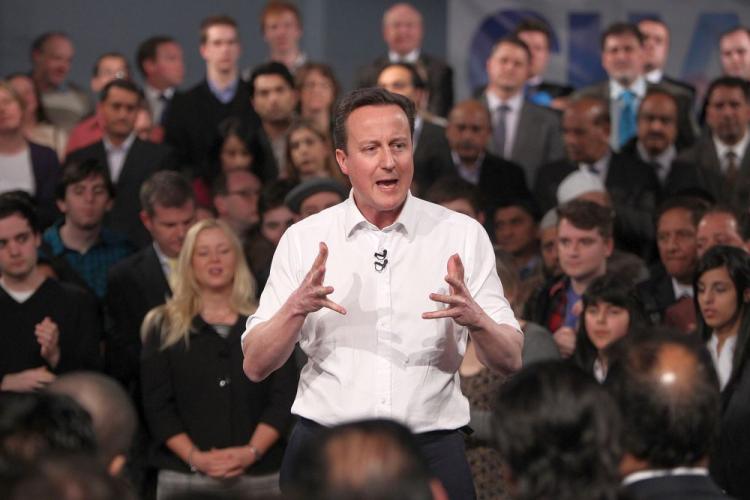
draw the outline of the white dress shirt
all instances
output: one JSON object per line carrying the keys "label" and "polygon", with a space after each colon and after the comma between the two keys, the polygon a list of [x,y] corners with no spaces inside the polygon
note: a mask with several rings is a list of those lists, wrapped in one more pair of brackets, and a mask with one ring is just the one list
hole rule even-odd
{"label": "white dress shirt", "polygon": [[408,53],[403,56],[394,51],[389,51],[388,53],[389,61],[392,63],[397,63],[401,62],[405,63],[416,64],[419,59],[421,49],[417,48]]}
{"label": "white dress shirt", "polygon": [[692,285],[688,284],[682,284],[677,281],[673,276],[671,279],[674,295],[677,300],[678,300],[684,297],[694,298],[694,291]]}
{"label": "white dress shirt", "polygon": [[129,137],[119,146],[113,145],[109,140],[105,134],[103,138],[103,144],[106,152],[110,175],[112,182],[116,183],[118,180],[128,153],[136,137],[135,133],[131,133]]}
{"label": "white dress shirt", "polygon": [[676,467],[678,468],[666,469],[650,469],[634,472],[625,477],[621,484],[625,486],[641,481],[654,478],[681,476],[708,476],[708,469],[704,467]]}
{"label": "white dress shirt", "polygon": [[706,345],[714,363],[715,368],[719,378],[720,386],[721,391],[725,388],[730,378],[733,366],[733,360],[737,339],[736,335],[728,337],[724,342],[720,352],[718,349],[718,338],[714,332]]}
{"label": "white dress shirt", "polygon": [[[465,351],[468,330],[449,319],[422,320],[421,313],[441,309],[443,305],[429,299],[430,292],[449,293],[445,279],[448,259],[457,252],[465,266],[465,282],[475,300],[493,320],[520,330],[496,273],[494,252],[486,232],[480,224],[466,216],[409,195],[397,221],[382,230],[368,222],[359,211],[351,195],[344,202],[303,220],[286,231],[275,252],[269,278],[256,313],[248,319],[246,335],[256,326],[271,318],[304,279],[318,253],[318,242],[324,241],[329,248],[324,285],[335,287],[330,299],[347,309],[346,316],[325,308],[307,315],[297,340],[309,359],[302,370],[292,413],[327,426],[361,418],[388,418],[403,422],[415,432],[457,429],[469,423],[469,403],[461,393],[458,369]],[[375,267],[375,253],[387,251],[387,265],[379,273]]]}
{"label": "white dress shirt", "polygon": [[498,109],[501,104],[505,104],[510,107],[506,114],[505,152],[496,152],[504,158],[509,159],[513,153],[513,149],[522,107],[524,103],[523,91],[519,91],[516,95],[505,101],[503,101],[491,91],[486,91],[487,104],[491,114],[493,128],[495,128],[499,118],[499,111]]}
{"label": "white dress shirt", "polygon": [[0,164],[2,167],[2,175],[0,175],[0,192],[4,192],[14,190],[22,190],[33,195],[36,190],[30,151],[29,147],[24,147],[20,152],[13,154],[0,154]]}
{"label": "white dress shirt", "polygon": [[737,166],[739,169],[750,142],[750,131],[746,130],[745,134],[741,140],[733,146],[730,146],[724,143],[714,134],[713,139],[720,165],[721,171],[724,175],[728,167],[727,153],[731,151],[735,153]]}

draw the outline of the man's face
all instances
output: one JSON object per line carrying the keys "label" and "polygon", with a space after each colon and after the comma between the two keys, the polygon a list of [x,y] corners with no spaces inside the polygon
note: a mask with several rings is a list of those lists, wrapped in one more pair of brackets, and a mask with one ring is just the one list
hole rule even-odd
{"label": "man's face", "polygon": [[523,31],[518,33],[518,37],[529,47],[532,56],[531,65],[531,77],[539,75],[543,75],[548,64],[550,53],[550,49],[546,35],[542,32],[538,31]]}
{"label": "man's face", "polygon": [[682,283],[690,283],[697,260],[697,245],[696,228],[693,224],[690,211],[679,207],[666,211],[659,219],[657,225],[657,242],[661,261],[669,275],[675,278]]}
{"label": "man's face", "polygon": [[726,245],[744,249],[746,248],[739,231],[737,220],[732,214],[721,212],[714,212],[705,214],[699,223],[697,230],[697,253],[700,258],[711,248],[718,245]]}
{"label": "man's face", "polygon": [[589,107],[573,105],[566,109],[562,120],[563,137],[567,154],[570,160],[574,162],[593,163],[602,158],[607,152],[609,148],[609,142],[610,128],[606,123],[596,124],[594,120],[595,112]]}
{"label": "man's face", "polygon": [[495,213],[494,220],[495,237],[497,244],[501,249],[514,255],[524,255],[532,251],[537,241],[537,225],[533,218],[528,212],[517,206],[498,208]]}
{"label": "man's face", "polygon": [[406,198],[413,176],[412,141],[408,119],[403,110],[398,105],[371,105],[355,109],[346,120],[347,142],[346,150],[336,149],[336,159],[344,174],[348,176],[353,188],[355,201],[361,213],[371,222],[385,218],[395,220]]}
{"label": "man's face", "polygon": [[529,76],[530,66],[529,58],[527,52],[522,48],[516,45],[509,43],[501,43],[495,49],[487,61],[486,66],[489,81],[488,85],[494,90],[514,95],[521,90]]}
{"label": "man's face", "polygon": [[607,37],[604,43],[602,54],[602,65],[611,79],[612,79],[624,86],[629,86],[643,73],[644,65],[644,51],[636,36],[632,34],[614,34]]}
{"label": "man's face", "polygon": [[713,133],[717,135],[722,142],[733,145],[740,141],[746,132],[750,121],[750,106],[742,90],[736,87],[716,86],[709,97],[706,112],[706,122]]}
{"label": "man's face", "polygon": [[103,119],[105,132],[111,139],[124,140],[134,129],[138,111],[139,103],[139,95],[123,88],[111,87],[108,92],[107,98],[99,104],[100,113]]}
{"label": "man's face", "polygon": [[32,56],[36,72],[40,75],[43,82],[56,87],[62,85],[65,81],[70,70],[72,61],[74,54],[74,49],[72,44],[67,38],[59,36],[53,36],[47,40],[39,52],[35,52]]}
{"label": "man's face", "polygon": [[182,47],[175,42],[166,42],[158,45],[156,51],[156,58],[152,61],[148,61],[143,65],[148,65],[147,73],[153,74],[157,84],[165,88],[172,87],[176,87],[182,84],[185,72]]}
{"label": "man's face", "polygon": [[304,219],[325,209],[337,205],[343,201],[340,195],[337,193],[326,191],[322,191],[309,196],[300,204],[300,218]]}
{"label": "man's face", "polygon": [[553,276],[560,274],[560,270],[557,246],[557,228],[555,225],[539,230],[539,236],[541,252],[544,268],[548,275]]}
{"label": "man's face", "polygon": [[284,233],[295,221],[295,215],[287,206],[283,205],[269,210],[264,213],[261,225],[261,234],[276,247]]}
{"label": "man's face", "polygon": [[655,156],[665,151],[675,141],[677,134],[677,108],[674,100],[663,94],[654,94],[644,99],[639,110],[637,122],[637,131],[638,139],[650,155]]}
{"label": "man's face", "polygon": [[40,235],[34,232],[26,219],[17,214],[13,214],[0,220],[0,273],[16,281],[20,281],[28,277],[34,270],[37,262],[37,249],[41,242]]}
{"label": "man's face", "polygon": [[405,55],[414,50],[420,47],[423,35],[421,15],[416,10],[409,6],[405,5],[399,5],[390,9],[385,15],[383,21],[383,37],[390,50],[401,55]]}
{"label": "man's face", "polygon": [[297,103],[297,93],[282,76],[274,74],[259,75],[255,80],[254,89],[254,95],[252,99],[252,104],[255,110],[264,122],[277,123],[290,121]]}
{"label": "man's face", "polygon": [[417,106],[421,100],[421,91],[414,86],[411,73],[406,68],[398,66],[390,66],[383,70],[378,77],[377,85],[393,93],[402,95],[410,99]]}
{"label": "man's face", "polygon": [[296,49],[299,41],[302,35],[302,31],[296,16],[290,11],[284,11],[268,15],[264,21],[263,26],[263,35],[264,39],[269,46],[272,52],[286,52]]}
{"label": "man's face", "polygon": [[644,20],[639,23],[638,27],[644,37],[644,42],[643,46],[644,52],[644,65],[645,71],[650,71],[654,69],[661,69],[665,66],[669,48],[669,32],[665,25],[651,20]]}
{"label": "man's face", "polygon": [[141,220],[162,252],[169,258],[176,258],[179,254],[187,232],[195,221],[195,208],[193,200],[190,200],[180,207],[166,207],[162,206],[157,203],[154,207],[154,214],[150,215],[143,211],[141,213]]}
{"label": "man's face", "polygon": [[126,61],[123,58],[115,56],[108,56],[101,59],[98,64],[97,73],[91,80],[90,85],[93,92],[97,94],[101,91],[106,84],[115,79],[126,79],[130,77]]}
{"label": "man's face", "polygon": [[73,227],[84,230],[93,230],[100,226],[106,213],[111,208],[112,203],[105,180],[100,175],[92,175],[80,181],[67,186],[64,199],[58,201],[58,207],[65,216],[65,224],[69,224]]}
{"label": "man's face", "polygon": [[458,155],[462,162],[469,163],[476,162],[485,149],[491,136],[491,128],[488,113],[483,108],[473,107],[457,107],[450,113],[448,124],[446,128],[446,136],[452,150]]}
{"label": "man's face", "polygon": [[237,69],[237,62],[240,56],[240,46],[237,32],[234,27],[227,25],[214,25],[207,28],[206,33],[206,40],[200,47],[200,52],[208,67],[220,73],[228,73]]}
{"label": "man's face", "polygon": [[611,238],[604,239],[596,228],[588,230],[577,228],[564,217],[558,224],[558,253],[561,269],[566,275],[575,280],[582,281],[589,280],[604,273],[606,269],[606,259],[611,254],[613,246]]}
{"label": "man's face", "polygon": [[251,172],[244,170],[235,170],[226,173],[227,179],[227,195],[218,196],[215,204],[220,217],[227,219],[231,227],[243,230],[258,222],[259,218],[258,211],[258,203],[261,186],[260,180]]}
{"label": "man's face", "polygon": [[722,37],[720,41],[720,57],[723,70],[726,75],[746,79],[750,79],[750,35],[744,30],[737,30]]}

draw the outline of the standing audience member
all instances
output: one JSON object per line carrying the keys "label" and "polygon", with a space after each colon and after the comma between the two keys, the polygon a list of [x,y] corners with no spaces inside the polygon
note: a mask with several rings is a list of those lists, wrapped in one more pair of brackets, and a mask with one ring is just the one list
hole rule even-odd
{"label": "standing audience member", "polygon": [[136,60],[137,66],[144,80],[144,88],[145,100],[155,124],[163,124],[166,111],[170,104],[177,89],[183,82],[185,71],[182,48],[176,40],[169,36],[160,35],[148,38],[139,45],[136,54]]}
{"label": "standing audience member", "polygon": [[269,48],[268,60],[284,64],[293,74],[307,62],[307,57],[298,46],[303,33],[301,16],[297,6],[293,3],[281,0],[270,0],[262,10],[260,18],[262,36]]}
{"label": "standing audience member", "polygon": [[331,178],[345,185],[347,182],[345,177],[341,172],[333,156],[333,150],[327,130],[319,128],[317,124],[309,120],[303,119],[298,119],[291,124],[287,133],[287,154],[288,178],[294,182],[302,182],[317,178]]}
{"label": "standing audience member", "polygon": [[340,91],[340,87],[332,69],[328,64],[309,62],[303,65],[296,71],[295,76],[296,87],[299,94],[299,113],[302,118],[313,120],[322,130],[331,131],[333,127],[333,115],[334,107]]}
{"label": "standing audience member", "polygon": [[99,345],[102,335],[102,323],[94,296],[78,287],[57,281],[44,275],[38,266],[38,248],[41,242],[41,237],[35,211],[24,199],[12,193],[4,193],[0,199],[0,316],[3,320],[3,334],[0,338],[0,391],[31,391],[40,389],[53,380],[56,374],[79,369],[99,369]]}
{"label": "standing audience member", "polygon": [[716,431],[720,416],[720,400],[716,376],[709,357],[704,348],[691,336],[649,331],[647,335],[632,335],[621,344],[613,360],[605,386],[616,401],[622,416],[621,441],[624,453],[620,466],[625,497],[636,500],[693,498],[707,500],[718,500],[728,498],[708,475],[706,463],[716,441]]}
{"label": "standing audience member", "polygon": [[737,26],[727,31],[721,36],[719,41],[720,57],[722,68],[725,75],[746,80],[750,80],[750,30],[742,26]]}
{"label": "standing audience member", "polygon": [[701,257],[711,248],[718,245],[724,245],[736,247],[747,251],[749,247],[746,241],[746,235],[743,234],[741,224],[741,218],[734,209],[725,205],[717,205],[707,210],[703,215],[698,223],[696,236],[698,257]]}
{"label": "standing audience member", "polygon": [[640,20],[637,24],[638,29],[642,33],[643,37],[644,76],[648,82],[655,84],[663,83],[676,86],[687,92],[693,103],[695,96],[695,88],[689,83],[668,76],[664,73],[669,54],[671,38],[669,28],[663,20],[655,17],[649,17]]}
{"label": "standing audience member", "polygon": [[179,257],[173,295],[164,306],[153,309],[144,320],[141,371],[144,410],[151,433],[160,446],[153,462],[159,470],[157,498],[166,498],[173,493],[229,490],[246,494],[270,495],[278,491],[278,471],[284,451],[284,438],[291,420],[290,410],[296,383],[296,373],[291,359],[264,382],[254,383],[242,374],[242,351],[234,347],[239,343],[248,315],[254,311],[254,283],[243,258],[239,241],[225,224],[210,219],[199,222],[189,230]]}

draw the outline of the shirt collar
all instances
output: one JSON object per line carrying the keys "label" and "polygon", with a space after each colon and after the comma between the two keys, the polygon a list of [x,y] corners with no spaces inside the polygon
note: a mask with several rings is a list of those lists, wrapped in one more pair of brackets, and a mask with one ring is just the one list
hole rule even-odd
{"label": "shirt collar", "polygon": [[163,90],[159,90],[147,84],[144,87],[144,91],[147,97],[154,100],[159,99],[163,94],[167,99],[171,99],[175,92],[175,87],[170,87]]}
{"label": "shirt collar", "polygon": [[657,68],[650,71],[645,74],[645,78],[648,82],[656,84],[660,83],[663,78],[663,72],[661,69]]}
{"label": "shirt collar", "polygon": [[668,170],[672,162],[676,156],[676,149],[674,144],[670,144],[664,151],[655,157],[651,157],[645,149],[641,142],[642,141],[637,141],[636,145],[640,158],[646,162],[656,161],[661,166]]}
{"label": "shirt collar", "polygon": [[[400,213],[396,221],[392,224],[382,229],[385,233],[392,230],[400,230],[404,231],[410,241],[415,233],[417,218],[415,203],[410,191],[409,191]],[[354,190],[352,189],[349,196],[345,202],[345,229],[347,238],[351,237],[355,231],[361,228],[368,228],[375,231],[381,231],[379,228],[367,220],[356,205],[354,198]]]}
{"label": "shirt collar", "polygon": [[105,150],[108,154],[114,151],[122,151],[126,152],[130,149],[136,137],[134,130],[128,137],[120,146],[116,146],[112,144],[106,134],[102,138]]}
{"label": "shirt collar", "polygon": [[694,294],[692,285],[685,285],[680,283],[673,277],[671,278],[672,286],[675,298],[679,300],[681,298],[686,296],[693,298]]}
{"label": "shirt collar", "polygon": [[678,468],[666,469],[657,469],[645,470],[634,472],[625,477],[622,483],[623,486],[627,486],[636,482],[648,479],[669,476],[685,476],[689,475],[706,476],[708,475],[708,470],[704,467],[676,467]]}
{"label": "shirt collar", "polygon": [[486,95],[489,111],[492,113],[502,104],[507,104],[510,108],[510,112],[519,112],[523,102],[523,92],[520,91],[510,98],[504,101],[493,92],[489,90],[486,93]]}
{"label": "shirt collar", "polygon": [[224,88],[220,88],[216,85],[208,78],[206,79],[210,90],[215,97],[225,104],[232,100],[237,90],[239,83],[239,78],[235,79],[231,84]]}
{"label": "shirt collar", "polygon": [[420,54],[420,48],[417,48],[402,56],[394,51],[389,51],[388,53],[389,61],[393,63],[394,62],[404,62],[413,64],[417,62],[419,58]]}
{"label": "shirt collar", "polygon": [[727,152],[732,151],[736,153],[739,162],[743,157],[743,154],[747,148],[748,144],[750,141],[750,129],[746,129],[744,136],[738,143],[733,146],[730,146],[722,142],[716,134],[713,134],[713,140],[717,151],[717,155],[722,164]]}
{"label": "shirt collar", "polygon": [[635,80],[631,86],[626,88],[616,81],[611,78],[609,82],[610,92],[610,99],[618,99],[621,93],[626,90],[631,90],[640,100],[645,94],[647,85],[646,80],[642,75]]}

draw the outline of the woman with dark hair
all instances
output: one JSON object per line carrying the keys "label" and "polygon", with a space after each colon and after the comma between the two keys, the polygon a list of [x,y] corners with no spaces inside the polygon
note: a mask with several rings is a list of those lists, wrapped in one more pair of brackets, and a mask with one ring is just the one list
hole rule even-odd
{"label": "woman with dark hair", "polygon": [[295,183],[303,182],[310,179],[321,177],[328,177],[347,185],[346,178],[341,172],[333,156],[333,149],[327,131],[319,127],[315,122],[305,118],[294,121],[287,132],[287,163],[289,167],[287,171],[287,177]]}
{"label": "woman with dark hair", "polygon": [[321,63],[309,62],[300,67],[295,74],[296,85],[300,96],[299,106],[300,116],[313,121],[323,130],[330,131],[332,127],[332,119],[334,106],[340,91],[340,87],[330,66]]}
{"label": "woman with dark hair", "polygon": [[610,274],[605,274],[591,283],[582,296],[583,309],[576,339],[576,347],[571,359],[573,363],[596,378],[600,383],[604,381],[608,369],[607,348],[613,343],[632,332],[641,330],[648,322],[642,305],[633,287],[624,284],[620,277]]}
{"label": "woman with dark hair", "polygon": [[750,433],[747,428],[750,421],[750,364],[748,360],[748,340],[750,332],[750,256],[742,249],[726,246],[715,246],[706,252],[700,260],[694,275],[694,298],[696,305],[697,331],[706,342],[718,374],[722,393],[722,412],[719,442],[710,462],[712,474],[718,483],[731,496],[739,498],[750,498],[750,476],[747,472],[747,465],[750,461]]}

